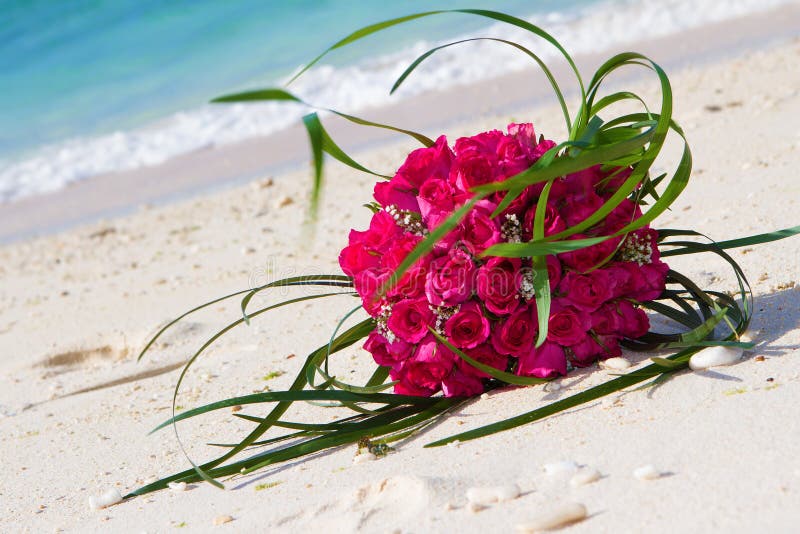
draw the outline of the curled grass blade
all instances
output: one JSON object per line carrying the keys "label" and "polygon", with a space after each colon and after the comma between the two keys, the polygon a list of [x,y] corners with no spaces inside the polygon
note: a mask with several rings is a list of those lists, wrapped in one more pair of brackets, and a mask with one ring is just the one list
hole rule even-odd
{"label": "curled grass blade", "polygon": [[533,59],[538,65],[547,78],[556,96],[562,111],[568,131],[572,130],[572,123],[566,103],[562,92],[551,71],[538,55],[534,53],[527,48],[514,42],[498,38],[480,37],[460,40],[435,47],[429,50],[415,59],[397,79],[391,89],[389,94],[393,94],[416,68],[429,57],[440,50],[464,43],[480,41],[492,41],[506,44],[515,48],[521,51]]}

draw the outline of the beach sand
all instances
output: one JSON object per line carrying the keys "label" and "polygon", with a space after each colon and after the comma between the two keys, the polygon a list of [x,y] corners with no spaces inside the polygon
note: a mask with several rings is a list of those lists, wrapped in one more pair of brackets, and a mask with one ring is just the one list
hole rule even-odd
{"label": "beach sand", "polygon": [[[155,477],[190,467],[170,429],[148,436],[153,427],[167,418],[179,366],[216,330],[239,317],[238,300],[216,306],[181,323],[138,364],[136,354],[161,324],[201,302],[281,276],[338,272],[337,256],[350,228],[365,228],[371,214],[359,206],[370,199],[373,180],[331,161],[316,239],[303,245],[302,221],[309,175],[304,167],[160,206],[142,206],[125,215],[0,247],[0,525],[4,532],[168,532],[183,526],[189,531],[292,532],[322,527],[341,532],[508,532],[567,501],[585,504],[589,516],[564,532],[792,532],[800,519],[800,368],[792,358],[800,355],[800,238],[731,252],[750,278],[756,298],[752,334],[758,345],[737,365],[697,373],[683,372],[654,390],[625,392],[531,425],[456,446],[423,450],[425,443],[526,411],[608,380],[611,374],[594,366],[557,381],[562,388],[505,389],[473,402],[378,461],[353,464],[353,446],[227,481],[227,491],[195,483],[184,492],[162,491],[97,511],[89,509],[88,499],[116,487],[123,495]],[[670,71],[675,97],[675,117],[685,129],[694,154],[694,175],[685,193],[656,224],[658,228],[691,228],[721,240],[800,224],[800,68],[800,39],[765,39],[752,51],[745,45],[734,54],[690,60]],[[307,353],[325,342],[340,318],[356,304],[350,296],[309,302],[262,317],[220,339],[191,369],[176,402],[183,409],[234,395],[287,387]],[[526,119],[551,138],[563,135],[563,122],[555,106],[523,103],[513,109],[464,107],[443,129],[450,139]],[[181,440],[195,462],[219,454],[204,443],[235,440],[248,427],[223,411],[179,425]],[[702,256],[676,260],[673,266],[708,287],[732,291],[736,284],[726,264]],[[414,145],[404,140],[362,147],[353,155],[369,168],[391,173]],[[467,504],[467,488],[517,483],[521,496],[474,511]],[[373,362],[357,345],[334,357],[334,371],[354,380],[367,378]],[[543,465],[566,460],[600,471],[602,478],[574,488],[567,473],[547,474]],[[690,38],[678,36],[640,47],[654,56],[674,54]],[[309,406],[289,414],[307,421],[330,421],[334,413]],[[657,93],[654,78],[630,78],[635,89],[652,100]],[[650,463],[663,475],[656,480],[638,480],[632,471]],[[771,15],[790,28],[800,10],[792,6]],[[656,172],[675,163],[675,146],[668,146]],[[732,39],[735,21],[714,30],[719,39]],[[230,152],[219,151],[217,165],[234,165]],[[645,355],[629,354],[637,366],[646,364]],[[263,414],[254,407],[242,413]]]}

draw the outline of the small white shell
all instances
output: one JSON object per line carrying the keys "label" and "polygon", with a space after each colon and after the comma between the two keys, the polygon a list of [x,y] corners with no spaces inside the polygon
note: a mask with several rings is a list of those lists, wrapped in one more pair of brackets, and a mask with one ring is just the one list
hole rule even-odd
{"label": "small white shell", "polygon": [[187,486],[186,482],[171,482],[167,484],[170,490],[179,492],[186,491],[187,487]]}
{"label": "small white shell", "polygon": [[577,471],[579,467],[577,463],[571,460],[567,460],[546,464],[542,467],[547,475],[564,475],[571,474]]}
{"label": "small white shell", "polygon": [[624,370],[628,368],[632,365],[630,361],[622,357],[613,357],[605,360],[601,360],[599,363],[600,366],[606,369],[615,370]]}
{"label": "small white shell", "polygon": [[712,367],[725,366],[736,363],[741,359],[743,352],[742,348],[735,347],[715,346],[703,349],[693,355],[689,362],[690,368],[695,371],[704,370]]}
{"label": "small white shell", "polygon": [[520,494],[520,489],[515,483],[506,485],[490,487],[473,487],[468,489],[466,495],[468,501],[472,504],[484,506],[491,504],[516,499]]}
{"label": "small white shell", "polygon": [[633,471],[633,476],[640,480],[650,480],[657,479],[661,477],[661,472],[656,469],[653,465],[649,464],[638,468]]}
{"label": "small white shell", "polygon": [[591,468],[583,468],[574,475],[570,480],[570,485],[573,487],[577,487],[589,484],[595,482],[601,478],[601,474],[598,470]]}
{"label": "small white shell", "polygon": [[122,496],[116,488],[111,488],[101,495],[99,496],[93,496],[89,498],[89,505],[91,510],[98,510],[117,504],[123,500]]}
{"label": "small white shell", "polygon": [[521,534],[524,534],[557,529],[567,525],[584,519],[587,515],[586,507],[582,504],[578,503],[565,503],[541,514],[528,523],[516,525],[516,531]]}

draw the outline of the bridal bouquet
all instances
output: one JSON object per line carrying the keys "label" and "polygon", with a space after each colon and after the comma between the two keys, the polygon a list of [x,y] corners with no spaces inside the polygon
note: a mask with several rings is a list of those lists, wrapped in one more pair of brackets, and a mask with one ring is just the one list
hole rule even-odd
{"label": "bridal bouquet", "polygon": [[532,124],[510,124],[506,134],[495,130],[456,140],[454,152],[441,136],[433,146],[413,151],[392,179],[375,185],[376,211],[366,232],[351,231],[349,244],[339,256],[343,272],[352,278],[365,310],[373,317],[376,325],[364,344],[378,365],[388,367],[397,393],[429,396],[441,390],[446,397],[470,396],[484,392],[494,378],[503,379],[509,371],[520,377],[549,378],[566,374],[569,365],[585,367],[597,359],[620,355],[620,339],[637,339],[649,331],[648,317],[638,304],[658,298],[664,290],[668,266],[659,260],[658,234],[647,226],[619,235],[619,231],[643,215],[637,202],[626,197],[600,222],[570,237],[574,240],[600,236],[609,237],[596,244],[544,258],[552,304],[540,331],[536,304],[535,273],[532,260],[524,255],[503,253],[503,244],[530,242],[539,213],[542,235],[549,238],[581,223],[611,198],[633,171],[632,167],[595,166],[543,183],[529,185],[512,201],[502,208],[504,192],[494,192],[478,201],[456,226],[436,242],[430,253],[419,258],[386,293],[379,290],[419,243],[457,210],[475,197],[474,188],[508,179],[529,168],[557,144],[535,136]]}
{"label": "bridal bouquet", "polygon": [[[156,429],[176,425],[178,421],[231,406],[271,405],[267,414],[231,414],[255,425],[250,432],[216,458],[137,489],[130,497],[163,488],[171,482],[205,480],[220,487],[219,478],[237,475],[334,447],[355,443],[380,456],[391,443],[408,438],[476,395],[498,387],[535,385],[620,354],[622,349],[672,351],[672,355],[651,358],[651,363],[594,387],[514,417],[427,444],[433,446],[473,439],[523,425],[646,381],[657,382],[688,366],[693,355],[704,349],[734,351],[753,346],[743,338],[751,317],[752,298],[745,274],[725,250],[772,241],[800,233],[800,227],[723,242],[713,242],[693,230],[653,229],[651,223],[673,203],[689,181],[692,158],[681,128],[673,120],[670,82],[661,67],[638,53],[621,53],[604,62],[586,85],[571,57],[551,35],[525,20],[487,10],[455,10],[524,29],[558,50],[574,76],[579,100],[572,114],[558,84],[542,58],[516,42],[493,38],[484,39],[524,53],[542,69],[563,112],[568,138],[560,143],[546,139],[527,122],[450,141],[328,110],[345,120],[410,136],[421,144],[390,177],[377,174],[351,158],[332,140],[315,111],[303,117],[313,154],[314,183],[310,203],[310,221],[312,225],[323,186],[325,153],[357,171],[375,175],[374,201],[365,205],[373,214],[368,229],[352,231],[338,258],[343,274],[291,277],[224,296],[195,308],[163,327],[142,352],[143,356],[163,332],[188,315],[226,299],[241,297],[241,316],[209,339],[188,359],[175,388],[175,397],[190,365],[221,335],[271,310],[307,300],[348,293],[360,298],[360,306],[346,312],[330,338],[304,360],[291,387],[221,400],[175,414]],[[665,263],[669,257],[696,253],[716,254],[730,265],[738,282],[738,294],[706,290]],[[601,93],[603,82],[623,66],[642,67],[654,74],[661,90],[659,109],[652,109],[634,92]],[[329,371],[329,356],[359,342],[377,364],[366,384],[348,384]],[[348,408],[353,414],[322,425],[281,420],[292,403],[300,401],[310,409]],[[330,52],[386,28],[446,12],[435,10],[367,26],[345,37],[301,70],[293,81]],[[311,286],[331,288],[329,292],[302,295],[256,310],[249,309],[255,295],[277,287],[301,289]],[[279,101],[308,104],[285,89],[265,89],[221,97],[216,102]],[[668,135],[676,136],[684,149],[674,171],[656,176],[650,173]],[[460,41],[438,46],[414,60],[393,85],[393,92],[431,55]],[[658,315],[673,323],[681,332],[656,332],[650,320]],[[638,112],[614,114],[615,103],[640,105]],[[365,318],[345,329],[347,322],[359,312]]]}

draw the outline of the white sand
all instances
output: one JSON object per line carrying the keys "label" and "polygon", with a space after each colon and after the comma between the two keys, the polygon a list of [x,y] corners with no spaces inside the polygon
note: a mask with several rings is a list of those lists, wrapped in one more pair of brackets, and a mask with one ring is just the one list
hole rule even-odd
{"label": "white sand", "polygon": [[[350,227],[364,228],[370,213],[357,207],[370,197],[372,181],[332,163],[317,241],[302,250],[298,245],[307,172],[278,176],[271,187],[261,182],[0,249],[0,524],[5,532],[67,531],[168,532],[182,526],[190,531],[285,532],[324,528],[336,532],[508,532],[565,502],[585,504],[589,516],[565,532],[790,532],[800,519],[800,371],[795,360],[800,342],[800,238],[733,252],[753,283],[757,312],[752,327],[759,345],[738,365],[697,373],[684,372],[655,390],[618,395],[545,421],[455,447],[423,449],[424,443],[531,409],[609,379],[609,373],[596,367],[571,374],[557,392],[534,388],[498,392],[475,402],[383,459],[353,465],[354,446],[227,482],[227,492],[200,483],[183,492],[163,491],[98,511],[89,510],[88,499],[116,486],[123,494],[156,477],[189,467],[169,429],[148,437],[146,433],[167,417],[178,366],[212,331],[237,318],[237,300],[190,319],[167,337],[142,364],[135,363],[136,352],[158,325],[196,304],[268,279],[298,273],[337,272],[336,257]],[[677,117],[687,132],[695,157],[695,177],[683,196],[656,226],[694,228],[720,240],[800,224],[800,126],[800,42],[796,41],[734,59],[672,73]],[[196,363],[177,401],[184,408],[269,386],[278,390],[288,385],[306,353],[324,343],[338,319],[356,303],[346,296],[290,308],[233,331]],[[195,461],[218,453],[201,443],[234,439],[246,427],[222,412],[179,426],[183,440]],[[724,264],[700,257],[674,261],[674,266],[703,283],[726,290],[735,288]],[[475,512],[467,508],[467,488],[517,483],[522,496]],[[571,460],[602,472],[601,480],[573,487],[569,476],[546,475],[543,464]],[[356,380],[368,376],[370,357],[355,346],[334,358],[336,372]],[[411,145],[403,142],[358,155],[366,165],[385,170],[396,168]],[[556,108],[515,111],[514,119],[530,118],[546,135],[560,135]],[[505,125],[511,115],[488,116],[448,129],[449,137]],[[328,421],[333,414],[310,407],[292,413],[309,421]],[[664,475],[654,480],[637,480],[633,470],[650,463]],[[649,79],[635,83],[648,96],[656,93]],[[262,377],[273,370],[287,373],[266,383]],[[234,520],[217,526],[214,519],[227,514]],[[283,195],[296,203],[278,208]],[[636,369],[645,357],[632,354]]]}

